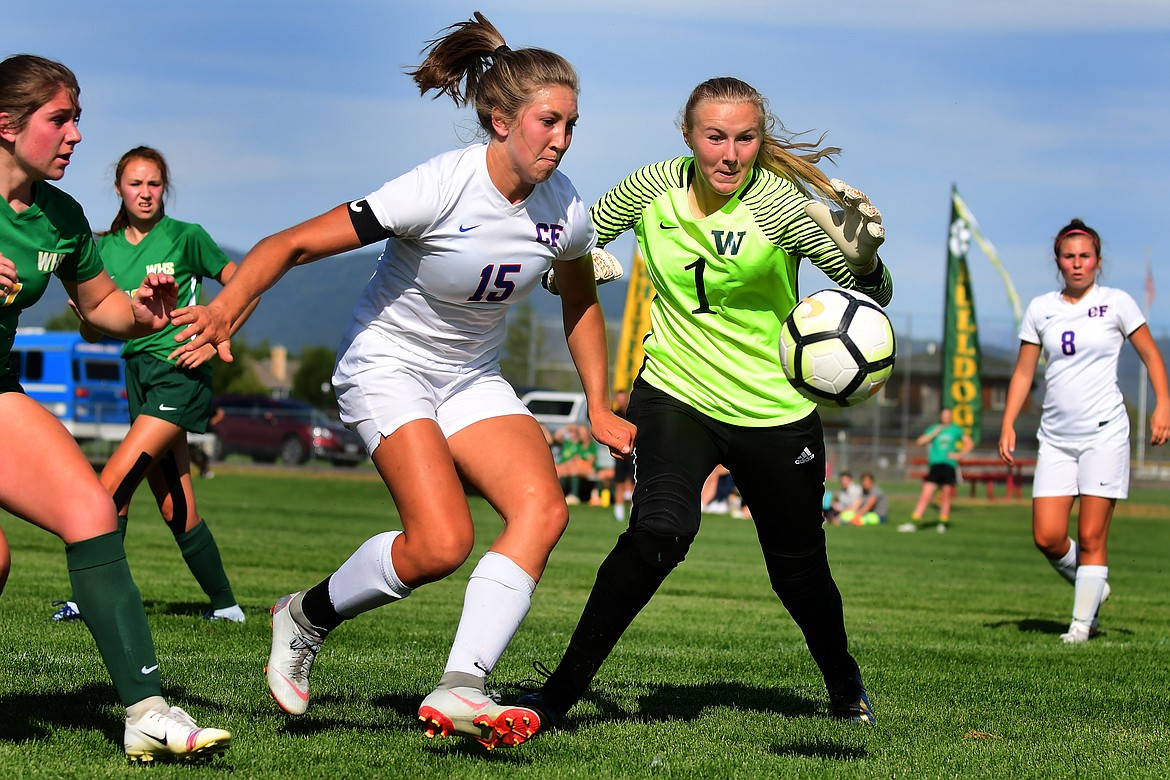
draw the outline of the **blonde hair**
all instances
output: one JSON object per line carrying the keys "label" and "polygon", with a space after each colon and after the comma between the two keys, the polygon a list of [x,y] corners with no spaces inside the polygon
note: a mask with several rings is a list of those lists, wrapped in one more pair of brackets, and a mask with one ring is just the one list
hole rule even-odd
{"label": "blonde hair", "polygon": [[770,112],[766,98],[756,89],[739,79],[732,77],[717,77],[701,83],[692,91],[681,114],[680,123],[684,134],[695,124],[695,113],[702,104],[710,102],[725,103],[750,103],[756,106],[760,116],[760,128],[763,139],[755,164],[793,182],[802,192],[811,197],[815,193],[839,203],[841,198],[832,188],[828,178],[816,165],[822,160],[832,160],[841,150],[833,146],[821,147],[825,134],[821,135],[815,143],[794,141],[800,134],[791,134],[779,119]]}
{"label": "blonde hair", "polygon": [[539,89],[553,85],[564,86],[579,94],[578,76],[572,66],[561,55],[539,48],[510,49],[497,29],[478,11],[472,20],[445,27],[445,34],[429,42],[423,51],[426,55],[423,63],[407,71],[423,95],[432,90],[449,96],[457,106],[472,103],[480,126],[488,136],[492,136],[492,110],[498,110],[509,123],[531,102]]}

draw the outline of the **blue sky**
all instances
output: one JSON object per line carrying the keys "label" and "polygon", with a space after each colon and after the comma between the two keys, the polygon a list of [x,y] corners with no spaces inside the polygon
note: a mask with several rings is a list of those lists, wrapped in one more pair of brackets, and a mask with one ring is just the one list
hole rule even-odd
{"label": "blue sky", "polygon": [[[201,224],[223,245],[245,250],[259,238],[367,192],[436,153],[475,141],[471,112],[419,95],[401,68],[418,63],[420,48],[444,27],[482,10],[515,48],[531,44],[555,50],[573,62],[582,77],[581,124],[562,167],[589,203],[636,166],[685,152],[676,124],[678,112],[694,84],[716,75],[738,75],[761,90],[790,131],[824,131],[844,152],[829,173],[865,190],[884,214],[888,237],[883,253],[896,279],[890,316],[920,337],[939,332],[951,185],[956,184],[1025,300],[1056,286],[1050,238],[1074,215],[1102,232],[1107,284],[1126,289],[1141,303],[1148,252],[1160,292],[1150,319],[1155,336],[1169,332],[1170,264],[1163,239],[1170,224],[1170,202],[1160,197],[1162,182],[1170,182],[1170,4],[1160,0],[985,0],[974,4],[911,0],[818,3],[759,0],[612,0],[521,2],[235,0],[192,3],[61,2],[21,3],[5,10],[0,56],[27,51],[61,60],[77,72],[83,91],[83,141],[61,185],[83,203],[95,228],[106,227],[116,208],[111,169],[122,152],[139,143],[157,146],[171,161],[176,188],[168,213]],[[969,259],[980,323],[992,338],[1014,341],[1010,309],[999,275],[973,245]],[[634,249],[628,235],[610,248],[625,261]],[[806,292],[826,285],[818,273],[801,280]]]}

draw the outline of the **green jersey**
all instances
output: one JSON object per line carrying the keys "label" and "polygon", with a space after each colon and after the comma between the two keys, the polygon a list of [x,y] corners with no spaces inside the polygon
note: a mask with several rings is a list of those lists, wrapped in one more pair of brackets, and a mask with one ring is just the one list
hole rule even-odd
{"label": "green jersey", "polygon": [[54,274],[63,280],[82,282],[97,276],[102,270],[102,262],[94,242],[91,229],[81,207],[73,198],[47,182],[36,182],[33,186],[33,204],[18,214],[5,199],[0,199],[0,253],[16,264],[17,284],[0,301],[0,366],[8,365],[20,312],[36,303],[47,289],[50,275]]}
{"label": "green jersey", "polygon": [[928,456],[928,465],[944,464],[954,466],[956,462],[950,455],[958,450],[966,434],[963,428],[953,423],[945,426],[939,424],[929,429],[927,433],[933,430],[938,431],[929,442]]}
{"label": "green jersey", "polygon": [[568,438],[561,443],[557,463],[566,463],[575,459],[583,459],[594,463],[597,456],[597,443],[591,439],[584,441]]}
{"label": "green jersey", "polygon": [[[149,273],[173,274],[179,291],[177,305],[181,307],[198,304],[204,277],[217,277],[230,261],[201,226],[180,221],[164,216],[137,245],[126,240],[124,231],[99,236],[98,244],[105,267],[117,285],[132,295]],[[177,346],[173,336],[182,328],[169,324],[158,332],[128,341],[123,348],[123,357],[146,352],[165,362]],[[208,362],[198,369],[209,373],[211,367]]]}
{"label": "green jersey", "polygon": [[651,304],[651,330],[643,343],[646,359],[640,374],[646,381],[711,417],[735,425],[758,427],[781,425],[806,417],[815,407],[789,384],[782,370],[778,352],[780,324],[798,301],[797,278],[799,260],[807,257],[838,286],[860,290],[884,306],[892,296],[892,282],[885,266],[870,278],[860,279],[851,274],[838,247],[805,213],[806,198],[791,181],[758,167],[721,210],[702,219],[692,216],[686,187],[696,173],[692,156],[641,167],[604,195],[590,210],[602,247],[630,228],[634,230],[656,294]]}

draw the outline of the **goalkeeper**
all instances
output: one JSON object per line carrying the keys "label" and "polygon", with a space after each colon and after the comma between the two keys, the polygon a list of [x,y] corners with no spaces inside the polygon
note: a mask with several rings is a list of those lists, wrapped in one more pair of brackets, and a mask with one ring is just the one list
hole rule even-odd
{"label": "goalkeeper", "polygon": [[[825,177],[815,164],[840,150],[776,136],[764,97],[736,78],[715,78],[697,86],[683,111],[682,134],[691,154],[640,168],[608,192],[589,210],[603,246],[632,228],[656,291],[651,307],[652,330],[644,340],[646,358],[631,394],[627,417],[638,429],[633,461],[635,478],[629,526],[602,565],[564,657],[540,690],[521,698],[520,705],[540,712],[540,730],[556,724],[581,697],[620,637],[687,552],[700,527],[700,486],[716,464],[727,466],[756,525],[771,585],[802,631],[827,687],[833,717],[872,724],[874,716],[855,660],[848,651],[841,598],[827,560],[821,508],[826,472],[822,426],[814,404],[800,396],[783,376],[777,348],[781,323],[795,303],[798,262],[807,257],[836,285],[862,291],[884,306],[892,297],[891,277],[876,252],[884,237],[880,215],[861,192]],[[842,209],[834,212],[811,193],[836,202]]]}

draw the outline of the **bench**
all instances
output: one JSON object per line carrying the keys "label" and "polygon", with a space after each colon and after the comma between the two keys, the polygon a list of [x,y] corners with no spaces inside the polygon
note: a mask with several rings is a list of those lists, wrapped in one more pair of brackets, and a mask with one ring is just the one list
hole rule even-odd
{"label": "bench", "polygon": [[[995,499],[995,486],[1002,483],[1005,487],[1005,498],[1022,498],[1022,484],[1031,481],[1036,461],[1032,459],[1018,459],[1010,466],[998,458],[973,458],[967,457],[957,464],[961,483],[970,483],[970,496],[975,497],[978,484],[984,484],[988,499]],[[919,457],[911,459],[906,478],[923,479],[927,473],[927,459]]]}

